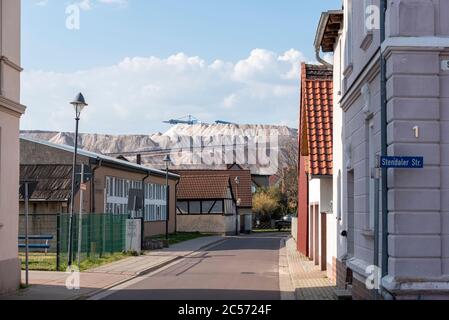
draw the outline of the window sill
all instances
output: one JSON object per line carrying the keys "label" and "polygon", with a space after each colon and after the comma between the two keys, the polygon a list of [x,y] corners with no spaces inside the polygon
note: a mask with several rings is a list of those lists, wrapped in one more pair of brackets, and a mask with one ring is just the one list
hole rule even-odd
{"label": "window sill", "polygon": [[352,74],[353,70],[353,65],[352,63],[348,65],[345,69],[343,73],[343,76],[346,78],[350,78],[348,77]]}
{"label": "window sill", "polygon": [[364,237],[372,239],[374,239],[375,234],[373,230],[363,230],[361,233]]}

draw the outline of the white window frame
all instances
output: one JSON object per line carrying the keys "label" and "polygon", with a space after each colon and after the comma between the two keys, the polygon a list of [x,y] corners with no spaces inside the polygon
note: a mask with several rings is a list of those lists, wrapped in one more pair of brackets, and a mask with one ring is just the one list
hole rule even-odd
{"label": "white window frame", "polygon": [[155,184],[146,184],[145,187],[146,191],[145,202],[145,222],[158,222],[166,220],[167,210],[167,201],[165,193],[166,187],[165,185]]}
{"label": "white window frame", "polygon": [[353,5],[352,0],[346,0],[345,4],[344,12],[345,10],[344,17],[345,43],[344,51],[345,53],[344,57],[345,61],[344,64],[344,73],[346,74],[353,64]]}
{"label": "white window frame", "polygon": [[370,118],[368,122],[368,154],[369,160],[368,158],[369,176],[369,212],[368,221],[367,225],[369,230],[374,231],[375,205],[375,180],[373,174],[375,169],[376,163],[376,159],[377,153],[376,153],[374,141],[375,141],[374,122],[374,118]]}

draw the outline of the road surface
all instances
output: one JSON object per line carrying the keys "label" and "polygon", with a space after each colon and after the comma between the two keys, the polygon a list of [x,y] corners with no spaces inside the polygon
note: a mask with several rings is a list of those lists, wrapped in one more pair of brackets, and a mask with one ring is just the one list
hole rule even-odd
{"label": "road surface", "polygon": [[223,242],[205,251],[200,252],[191,257],[182,260],[156,273],[136,279],[130,283],[121,286],[112,291],[110,295],[103,297],[107,300],[277,300],[281,299],[279,284],[279,251],[282,239],[286,234],[270,233],[228,238]]}

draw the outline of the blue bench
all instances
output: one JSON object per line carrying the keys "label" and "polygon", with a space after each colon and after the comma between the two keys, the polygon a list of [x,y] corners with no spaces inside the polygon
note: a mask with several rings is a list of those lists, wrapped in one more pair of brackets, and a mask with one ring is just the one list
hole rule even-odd
{"label": "blue bench", "polygon": [[[41,240],[45,241],[45,244],[30,244],[27,246],[31,249],[45,249],[46,254],[49,248],[50,249],[49,241],[53,240],[55,236],[49,235],[42,235],[38,236],[34,235],[28,236],[29,241],[30,240]],[[19,243],[18,247],[21,248],[26,248],[26,245],[22,243]],[[27,238],[24,236],[18,236],[19,240],[24,240]]]}

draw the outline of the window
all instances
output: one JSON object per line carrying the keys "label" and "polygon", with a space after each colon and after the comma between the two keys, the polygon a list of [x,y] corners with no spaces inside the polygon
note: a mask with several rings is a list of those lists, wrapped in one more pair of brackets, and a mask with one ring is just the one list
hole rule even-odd
{"label": "window", "polygon": [[345,17],[344,21],[345,43],[345,55],[344,72],[345,74],[349,73],[352,66],[353,58],[353,44],[352,42],[353,38],[353,34],[352,30],[353,26],[353,11],[352,0],[346,0],[345,4],[344,12],[345,10],[344,17]]}
{"label": "window", "polygon": [[188,214],[188,205],[189,205],[188,201],[179,201],[177,204],[177,210],[179,214]]}
{"label": "window", "polygon": [[372,118],[368,123],[368,153],[369,159],[368,163],[369,169],[369,209],[368,226],[369,230],[374,230],[375,206],[375,191],[376,193],[375,186],[374,172],[376,165],[376,154],[374,144],[374,119]]}
{"label": "window", "polygon": [[[128,180],[115,177],[106,177],[106,207],[105,209],[106,213],[121,214],[129,214],[128,205],[129,189],[141,189],[141,182]],[[141,216],[142,212],[137,212],[136,215],[137,217]]]}
{"label": "window", "polygon": [[217,200],[214,206],[211,211],[211,214],[222,214],[224,213],[223,208],[223,201],[219,200],[218,202]]}
{"label": "window", "polygon": [[202,213],[204,214],[208,214],[212,209],[215,204],[215,201],[203,201],[202,204]]}
{"label": "window", "polygon": [[189,207],[189,213],[192,214],[201,214],[201,202],[199,201],[191,201]]}
{"label": "window", "polygon": [[145,221],[149,222],[164,221],[166,220],[167,210],[167,202],[164,190],[166,190],[166,185],[150,184],[145,184]]}

